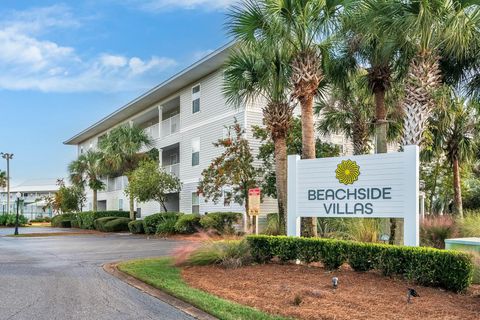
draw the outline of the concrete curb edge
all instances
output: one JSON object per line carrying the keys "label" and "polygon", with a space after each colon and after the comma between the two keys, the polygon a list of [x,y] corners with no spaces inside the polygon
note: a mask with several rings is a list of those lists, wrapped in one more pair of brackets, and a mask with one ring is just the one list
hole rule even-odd
{"label": "concrete curb edge", "polygon": [[184,301],[170,295],[134,277],[123,272],[118,269],[118,262],[114,262],[110,263],[106,263],[102,265],[104,271],[135,288],[156,298],[172,306],[197,319],[202,320],[218,320],[217,318],[203,311]]}

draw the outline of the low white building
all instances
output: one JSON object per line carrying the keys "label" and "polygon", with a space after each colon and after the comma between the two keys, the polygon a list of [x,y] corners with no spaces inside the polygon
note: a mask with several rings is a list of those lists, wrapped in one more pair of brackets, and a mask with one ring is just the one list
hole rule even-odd
{"label": "low white building", "polygon": [[0,189],[0,209],[1,213],[12,212],[16,212],[16,202],[17,198],[16,194],[20,192],[23,202],[23,206],[21,206],[22,213],[29,219],[33,219],[40,216],[52,216],[52,209],[46,207],[45,197],[51,196],[60,188],[57,184],[57,179],[36,179],[32,180],[28,180],[20,184],[12,186],[10,189],[10,210],[7,210],[7,202],[8,194],[6,189]]}
{"label": "low white building", "polygon": [[[233,125],[235,118],[244,127],[254,153],[258,151],[259,142],[252,138],[252,125],[262,125],[261,105],[249,104],[235,108],[227,104],[222,92],[223,67],[233,44],[229,44],[214,52],[155,87],[66,141],[65,144],[77,146],[79,154],[96,147],[99,140],[111,129],[122,124],[136,124],[145,129],[154,141],[154,147],[160,150],[160,163],[166,170],[179,177],[183,185],[181,192],[170,195],[167,207],[169,211],[178,211],[186,213],[198,212],[229,211],[244,212],[244,207],[236,203],[228,204],[221,201],[217,204],[207,201],[197,194],[197,186],[202,172],[222,150],[211,145],[226,134],[225,126]],[[107,178],[106,189],[98,194],[98,210],[128,210],[128,200],[123,191],[127,181],[125,177]],[[160,204],[153,202],[147,203],[136,203],[135,208],[143,216],[161,211]],[[277,211],[276,200],[266,198],[261,209],[264,213]],[[342,150],[346,150],[349,145],[346,139],[340,136],[333,141],[341,145]],[[87,195],[87,203],[85,210],[92,209],[92,200],[90,191]]]}

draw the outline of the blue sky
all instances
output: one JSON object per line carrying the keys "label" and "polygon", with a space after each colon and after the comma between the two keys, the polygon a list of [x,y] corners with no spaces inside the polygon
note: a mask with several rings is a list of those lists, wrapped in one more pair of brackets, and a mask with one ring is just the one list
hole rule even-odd
{"label": "blue sky", "polygon": [[[75,158],[75,147],[62,145],[63,141],[121,106],[158,83],[215,49],[228,42],[224,27],[226,9],[234,0],[150,0],[42,1],[2,0],[0,7],[0,99],[0,152],[11,152],[15,154],[11,164],[12,185],[30,179],[55,178],[65,176],[67,163]],[[0,169],[6,169],[5,161],[0,158]]]}

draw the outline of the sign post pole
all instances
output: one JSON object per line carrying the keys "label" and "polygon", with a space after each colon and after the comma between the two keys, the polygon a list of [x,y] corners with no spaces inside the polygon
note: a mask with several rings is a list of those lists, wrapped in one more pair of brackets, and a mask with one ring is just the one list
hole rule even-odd
{"label": "sign post pole", "polygon": [[411,246],[419,246],[419,205],[419,147],[415,145],[409,145],[404,147],[404,153],[407,158],[405,162],[406,179],[405,180],[406,184],[405,189],[406,190],[405,199],[407,204],[404,219],[404,245]]}
{"label": "sign post pole", "polygon": [[287,193],[288,197],[287,202],[287,236],[300,236],[300,217],[298,217],[297,208],[297,164],[301,157],[297,155],[288,155],[288,170],[287,174],[288,180]]}

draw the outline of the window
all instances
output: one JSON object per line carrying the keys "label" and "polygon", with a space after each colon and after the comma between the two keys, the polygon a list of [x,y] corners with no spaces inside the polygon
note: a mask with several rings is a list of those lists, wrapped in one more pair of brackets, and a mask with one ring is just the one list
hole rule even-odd
{"label": "window", "polygon": [[120,211],[124,210],[123,209],[123,199],[118,199],[118,206]]}
{"label": "window", "polygon": [[196,113],[200,111],[200,85],[197,85],[192,88],[192,113]]}
{"label": "window", "polygon": [[198,137],[193,139],[192,140],[192,166],[196,166],[199,165],[199,161],[200,145],[200,138]]}
{"label": "window", "polygon": [[83,154],[84,152],[84,148],[82,147],[80,147],[80,154]]}
{"label": "window", "polygon": [[193,192],[192,195],[192,213],[196,213],[198,214],[200,212],[199,207],[199,197],[197,193],[198,192]]}

